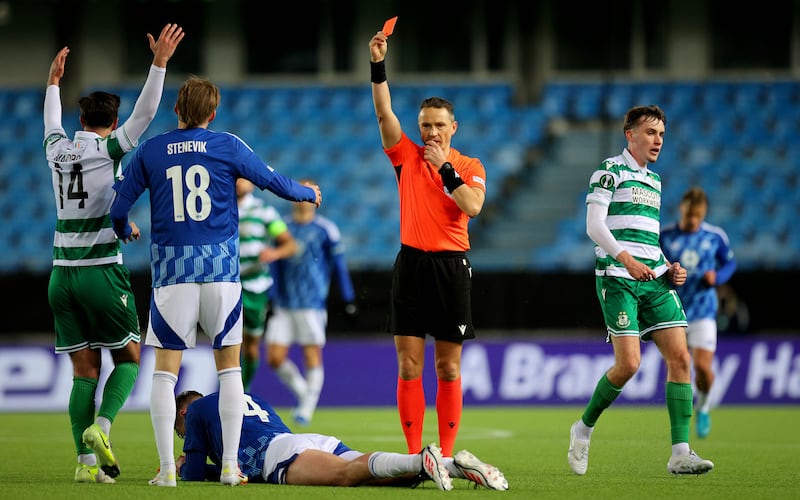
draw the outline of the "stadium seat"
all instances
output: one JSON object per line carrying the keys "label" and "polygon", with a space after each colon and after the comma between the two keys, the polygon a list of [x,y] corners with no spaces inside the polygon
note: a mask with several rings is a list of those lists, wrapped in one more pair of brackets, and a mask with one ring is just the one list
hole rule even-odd
{"label": "stadium seat", "polygon": [[[800,84],[794,81],[687,81],[646,81],[548,82],[543,86],[540,101],[524,107],[514,105],[514,88],[508,84],[397,84],[392,87],[393,104],[406,131],[414,130],[419,102],[430,95],[443,95],[454,102],[460,127],[453,144],[458,149],[485,162],[488,176],[486,213],[510,202],[504,190],[542,168],[562,168],[565,160],[578,161],[597,147],[594,142],[566,151],[554,148],[555,165],[527,164],[534,147],[548,154],[548,127],[553,119],[617,121],[631,104],[660,104],[668,114],[666,143],[653,169],[663,177],[662,216],[666,221],[677,217],[677,205],[685,189],[699,183],[711,196],[710,220],[725,227],[743,250],[740,264],[742,269],[760,265],[754,240],[780,249],[770,254],[771,265],[783,265],[781,255],[796,263],[800,245],[792,230],[800,208],[797,167],[800,163]],[[368,85],[225,86],[218,115],[211,128],[238,133],[260,156],[284,174],[314,176],[326,190],[325,211],[348,230],[349,258],[365,265],[390,266],[397,247],[399,219],[395,179],[388,159],[382,150]],[[23,239],[17,236],[29,225],[47,226],[52,223],[52,192],[47,169],[42,164],[41,88],[0,90],[0,186],[0,211],[7,220],[1,234],[10,259],[19,259],[19,266],[49,269],[52,233],[42,230]],[[591,245],[583,228],[583,198],[575,199],[575,215],[567,212],[547,246],[504,252],[490,247],[481,258],[504,268],[579,269],[592,262]],[[177,126],[173,108],[177,89],[167,87],[156,118],[143,136],[147,138]],[[126,263],[138,269],[148,269],[147,245],[125,246]],[[115,92],[122,97],[120,118],[128,118],[140,88],[121,85]],[[504,234],[484,224],[475,224],[470,236],[487,241],[503,241]],[[68,135],[79,126],[76,109],[65,108],[63,122]],[[266,197],[284,212],[290,205],[267,193]],[[524,247],[524,237],[508,240]],[[775,240],[758,236],[769,231]]]}
{"label": "stadium seat", "polygon": [[570,109],[572,98],[572,92],[573,88],[572,84],[565,82],[550,82],[544,85],[540,106],[548,118],[567,118]]}
{"label": "stadium seat", "polygon": [[569,110],[569,117],[579,121],[586,121],[600,119],[604,117],[603,101],[604,93],[603,85],[597,84],[577,84],[572,88],[573,96],[571,107]]}

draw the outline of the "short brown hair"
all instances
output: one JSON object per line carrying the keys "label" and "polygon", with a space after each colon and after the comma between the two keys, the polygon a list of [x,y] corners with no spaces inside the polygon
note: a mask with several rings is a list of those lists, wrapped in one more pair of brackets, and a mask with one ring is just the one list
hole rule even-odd
{"label": "short brown hair", "polygon": [[184,409],[188,407],[194,401],[203,397],[203,394],[197,391],[191,390],[186,390],[177,395],[175,399],[176,401],[176,410],[179,411]]}
{"label": "short brown hair", "polygon": [[455,120],[454,110],[454,106],[451,102],[446,99],[439,97],[434,96],[424,99],[420,105],[420,111],[424,108],[437,108],[442,109],[442,108],[447,110],[452,120]]}
{"label": "short brown hair", "polygon": [[623,125],[623,131],[626,132],[632,129],[641,121],[659,120],[665,124],[667,123],[665,113],[661,108],[656,105],[650,105],[648,106],[636,106],[629,109],[625,115]]}
{"label": "short brown hair", "polygon": [[707,195],[703,189],[699,187],[691,187],[684,193],[681,199],[681,204],[687,203],[690,206],[707,205],[708,203]]}
{"label": "short brown hair", "polygon": [[88,95],[79,99],[80,115],[85,125],[92,128],[99,127],[105,128],[111,127],[117,118],[121,101],[118,95],[100,91],[95,91]]}
{"label": "short brown hair", "polygon": [[183,84],[179,90],[176,105],[176,110],[179,120],[185,123],[188,128],[195,128],[209,120],[220,103],[220,90],[210,81],[196,76],[192,76]]}

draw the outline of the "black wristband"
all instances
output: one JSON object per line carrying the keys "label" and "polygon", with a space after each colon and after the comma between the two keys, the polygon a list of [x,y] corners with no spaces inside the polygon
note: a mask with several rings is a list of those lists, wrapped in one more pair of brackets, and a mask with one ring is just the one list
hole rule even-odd
{"label": "black wristband", "polygon": [[387,80],[386,75],[385,61],[375,62],[370,61],[371,75],[371,82],[377,84],[383,83]]}
{"label": "black wristband", "polygon": [[442,179],[443,183],[450,193],[453,193],[455,189],[464,184],[464,182],[456,172],[453,167],[451,163],[445,162],[438,171]]}

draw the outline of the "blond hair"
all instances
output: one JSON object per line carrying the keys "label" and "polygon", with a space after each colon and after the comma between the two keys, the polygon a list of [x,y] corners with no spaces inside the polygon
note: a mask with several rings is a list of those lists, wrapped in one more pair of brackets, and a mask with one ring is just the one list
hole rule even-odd
{"label": "blond hair", "polygon": [[208,80],[196,76],[192,76],[183,84],[179,90],[176,105],[176,112],[180,121],[186,124],[186,128],[195,128],[209,121],[220,102],[220,91],[213,83]]}

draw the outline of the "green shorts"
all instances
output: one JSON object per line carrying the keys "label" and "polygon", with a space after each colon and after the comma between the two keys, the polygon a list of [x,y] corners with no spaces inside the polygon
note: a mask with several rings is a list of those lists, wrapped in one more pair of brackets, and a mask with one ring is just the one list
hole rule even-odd
{"label": "green shorts", "polygon": [[130,342],[140,342],[141,336],[137,312],[128,269],[122,264],[110,264],[108,265],[71,267],[67,266],[54,266],[51,272],[48,289],[48,299],[54,317],[56,353],[70,353],[86,348],[94,348],[121,349]]}
{"label": "green shorts", "polygon": [[665,274],[655,280],[642,282],[623,278],[600,276],[596,277],[596,288],[608,333],[607,341],[612,336],[639,336],[644,341],[649,341],[653,332],[660,329],[687,325],[686,317],[678,294],[669,284]]}
{"label": "green shorts", "polygon": [[258,293],[252,292],[242,289],[243,330],[244,335],[255,337],[259,337],[263,336],[265,330],[269,303],[268,298],[268,294],[266,291]]}

